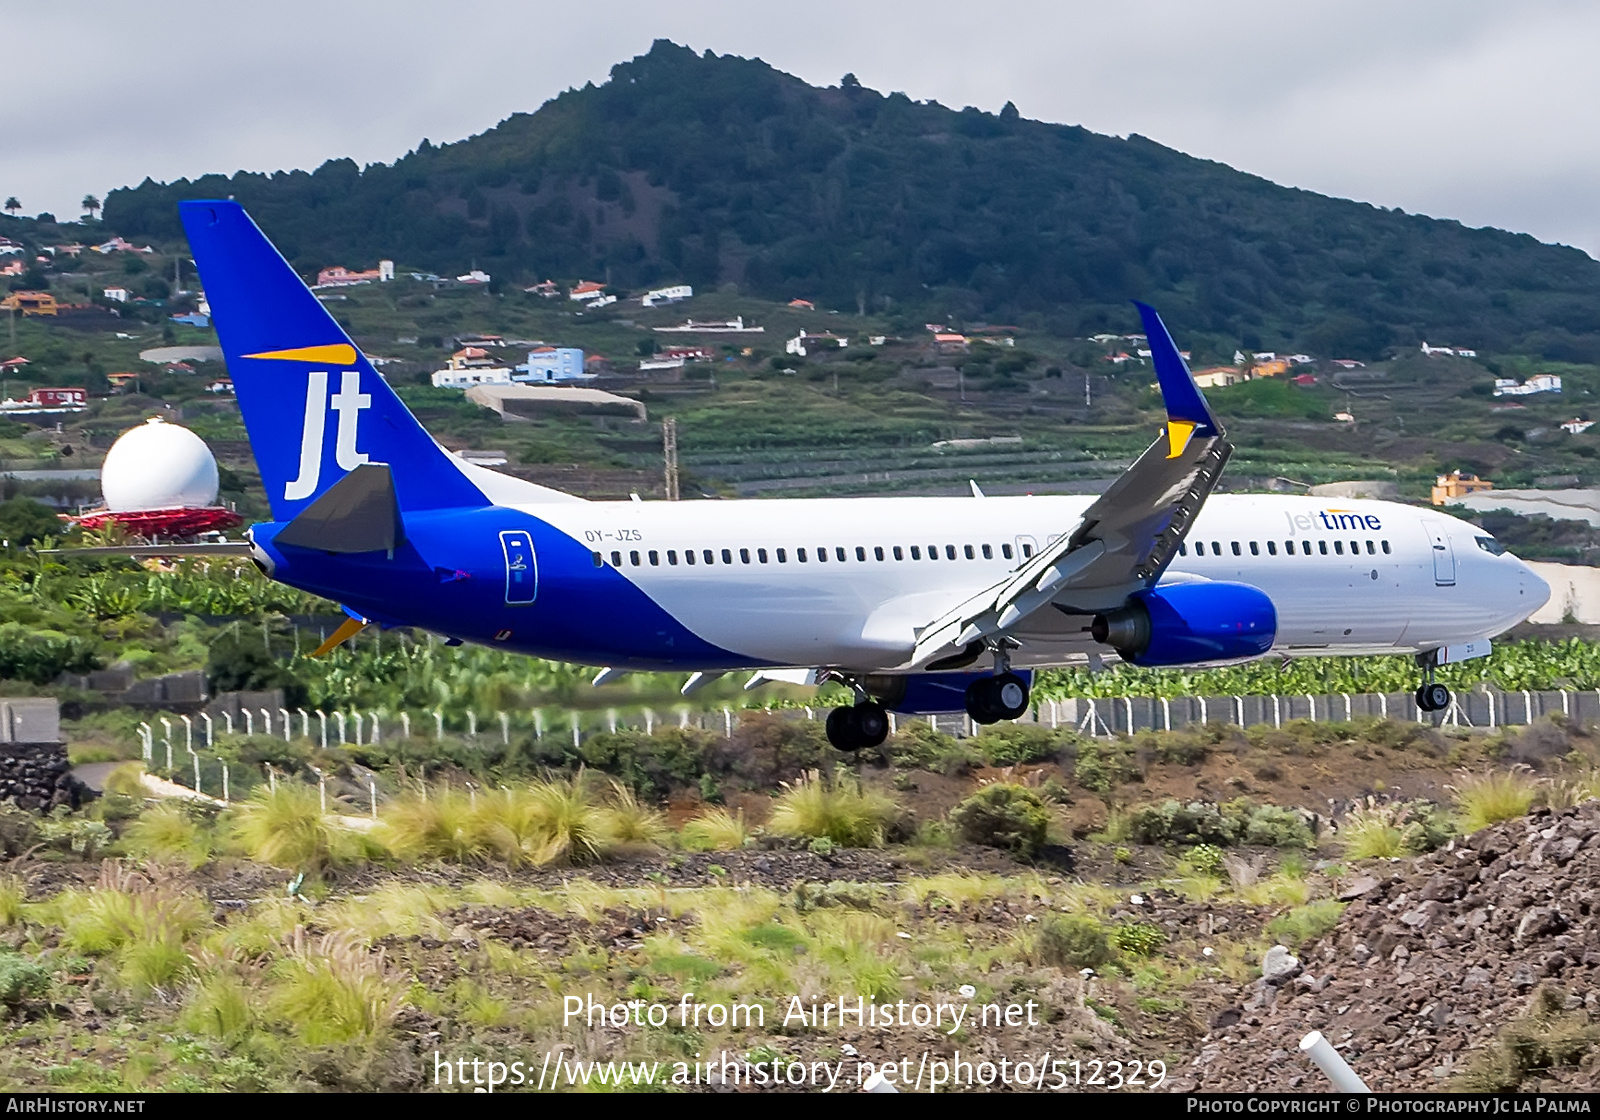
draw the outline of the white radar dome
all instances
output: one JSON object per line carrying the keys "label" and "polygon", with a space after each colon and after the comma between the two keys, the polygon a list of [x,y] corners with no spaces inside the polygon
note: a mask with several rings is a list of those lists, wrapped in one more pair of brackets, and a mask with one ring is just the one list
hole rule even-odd
{"label": "white radar dome", "polygon": [[177,508],[209,507],[215,505],[220,485],[216,460],[202,439],[186,428],[155,418],[122,434],[107,453],[102,470],[102,493],[110,512],[131,512]]}

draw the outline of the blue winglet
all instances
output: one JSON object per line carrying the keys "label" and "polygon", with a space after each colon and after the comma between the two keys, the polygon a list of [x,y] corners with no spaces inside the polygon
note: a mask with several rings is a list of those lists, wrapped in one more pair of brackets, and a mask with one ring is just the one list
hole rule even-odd
{"label": "blue winglet", "polygon": [[1221,429],[1195,382],[1184,360],[1157,312],[1145,303],[1133,300],[1140,313],[1152,354],[1161,394],[1170,421],[1193,426],[1193,434],[1204,436],[1221,435]]}

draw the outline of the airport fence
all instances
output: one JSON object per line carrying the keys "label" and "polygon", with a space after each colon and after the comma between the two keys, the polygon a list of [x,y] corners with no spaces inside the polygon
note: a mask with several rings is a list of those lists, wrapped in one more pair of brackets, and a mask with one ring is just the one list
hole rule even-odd
{"label": "airport fence", "polygon": [[[731,737],[752,711],[791,719],[824,720],[828,707],[698,710],[682,707],[667,711],[644,709],[496,712],[481,718],[469,713],[467,735],[447,729],[441,712],[258,710],[241,719],[160,715],[138,727],[141,754],[148,769],[221,801],[229,801],[274,778],[270,767],[229,766],[215,751],[218,737],[265,734],[323,749],[401,741],[423,751],[429,741],[479,747],[510,746],[514,738],[530,734],[535,741],[557,736],[579,747],[589,735],[628,729],[650,733],[664,727],[694,728]],[[1063,729],[1094,737],[1172,730],[1209,723],[1278,727],[1295,720],[1330,722],[1377,718],[1483,730],[1527,725],[1554,714],[1578,722],[1600,722],[1600,690],[1494,690],[1486,688],[1455,694],[1446,711],[1423,712],[1411,693],[1252,695],[1166,698],[1125,697],[1040,700],[1022,721]],[[892,731],[917,719],[944,733],[964,738],[982,732],[963,711],[912,716],[891,715]]]}

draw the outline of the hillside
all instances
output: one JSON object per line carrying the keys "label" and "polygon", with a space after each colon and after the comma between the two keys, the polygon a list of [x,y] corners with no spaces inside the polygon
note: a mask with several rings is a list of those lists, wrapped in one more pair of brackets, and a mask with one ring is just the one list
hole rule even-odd
{"label": "hillside", "polygon": [[235,195],[252,210],[301,269],[387,258],[451,273],[475,263],[506,278],[587,277],[632,287],[682,279],[704,288],[730,283],[767,299],[803,296],[842,308],[989,320],[1023,318],[1071,335],[1122,325],[1131,296],[1158,302],[1176,331],[1228,354],[1235,345],[1365,357],[1425,339],[1567,360],[1600,358],[1600,265],[1575,249],[1293,190],[1155,144],[1022,119],[1009,104],[998,116],[872,92],[849,77],[838,87],[816,89],[759,61],[692,52],[661,40],[647,54],[615,67],[607,84],[576,89],[467,141],[419,148],[387,166],[332,159],[314,172],[222,175],[114,191],[105,202],[105,224],[133,237],[177,236],[176,200],[199,195]]}

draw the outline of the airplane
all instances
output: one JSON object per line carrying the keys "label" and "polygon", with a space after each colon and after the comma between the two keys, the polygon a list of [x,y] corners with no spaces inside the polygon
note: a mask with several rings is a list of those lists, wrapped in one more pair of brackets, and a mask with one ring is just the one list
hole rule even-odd
{"label": "airplane", "polygon": [[1119,658],[1140,666],[1207,666],[1277,656],[1415,653],[1422,679],[1415,695],[1420,710],[1445,710],[1452,696],[1433,676],[1438,666],[1488,653],[1491,639],[1534,613],[1550,596],[1547,584],[1483,530],[1438,512],[1388,502],[1213,493],[1232,448],[1156,311],[1139,303],[1167,420],[1153,444],[1100,496],[970,496],[670,502],[589,501],[462,461],[432,438],[237,202],[205,199],[179,206],[274,517],[248,529],[249,556],[266,576],[338,602],[349,617],[319,654],[368,626],[411,628],[538,657],[603,667],[596,684],[630,671],[688,671],[685,694],[726,673],[752,671],[750,682],[842,683],[855,699],[827,716],[829,742],[847,752],[883,743],[889,714],[964,710],[980,725],[1026,714],[1034,669]]}

